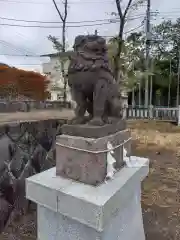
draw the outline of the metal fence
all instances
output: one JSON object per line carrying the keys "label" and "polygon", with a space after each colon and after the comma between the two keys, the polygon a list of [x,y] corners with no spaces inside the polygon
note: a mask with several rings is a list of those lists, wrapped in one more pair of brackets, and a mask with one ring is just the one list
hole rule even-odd
{"label": "metal fence", "polygon": [[[72,107],[72,103],[70,102],[56,101],[42,101],[44,102],[29,100],[25,100],[21,101],[0,101],[0,113],[16,112],[20,111],[21,112],[28,112],[36,110],[59,110],[63,108],[71,109]],[[177,122],[178,120],[179,112],[179,108],[157,107],[143,108],[145,107],[133,107],[129,106],[129,107],[124,109],[123,112],[124,118],[131,119],[150,119],[166,121],[170,121]]]}
{"label": "metal fence", "polygon": [[124,110],[124,117],[128,119],[152,119],[157,120],[168,121],[177,122],[177,120],[178,122],[179,108],[160,108],[156,107],[148,108],[142,108],[144,107],[136,108],[129,107]]}

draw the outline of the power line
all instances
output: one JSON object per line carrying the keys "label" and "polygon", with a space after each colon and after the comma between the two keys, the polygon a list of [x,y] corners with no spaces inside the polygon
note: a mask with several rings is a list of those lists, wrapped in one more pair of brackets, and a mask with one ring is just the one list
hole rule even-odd
{"label": "power line", "polygon": [[[21,46],[22,51],[24,49],[26,50],[24,52],[26,53],[24,54],[35,55],[35,52],[33,50],[26,46],[27,47],[23,48]],[[27,41],[27,37],[23,35],[23,34],[18,32],[18,31],[15,32],[15,36],[17,34],[19,39],[19,36],[21,38],[26,41]],[[39,43],[34,43],[33,46],[37,48],[35,49],[39,49],[39,48],[41,44],[41,41],[37,42]]]}
{"label": "power line", "polygon": [[[20,48],[14,45],[13,44],[3,40],[0,40],[0,44],[2,44],[11,49],[16,50],[14,51],[19,52],[25,55],[30,55],[28,56],[33,55],[34,55],[32,52],[27,49],[23,49],[22,47]],[[8,55],[9,54],[5,55],[8,56]],[[25,53],[27,54],[24,54]]]}
{"label": "power line", "polygon": [[[96,23],[96,24],[90,25],[78,25],[66,26],[69,27],[82,27],[98,25],[108,24],[115,23],[119,22],[119,18],[110,18],[108,19],[87,20],[78,21],[70,22],[66,22],[69,24],[92,23]],[[61,21],[48,21],[32,20],[18,19],[14,18],[0,17],[0,19],[10,21],[18,22],[33,23],[53,24],[58,24],[63,22]],[[34,28],[32,27],[39,28],[60,28],[63,26],[55,26],[33,25],[26,25],[14,24],[4,23],[0,23],[0,25],[5,26],[25,27],[29,27]],[[132,17],[128,18],[129,21],[139,19],[146,16],[144,15],[146,14],[137,14]],[[151,12],[151,14],[158,14],[154,17],[161,17],[164,15],[161,13]],[[164,12],[164,14],[168,14],[173,12]],[[180,13],[180,11],[177,11],[173,13]],[[101,23],[97,23],[95,22],[103,22]],[[107,21],[109,22],[106,22]]]}
{"label": "power line", "polygon": [[175,8],[178,9],[179,9],[177,12],[177,10],[173,11],[162,11],[158,12],[160,11],[155,11],[158,15],[160,13],[161,14],[165,14],[178,13],[180,12],[180,10],[180,8]]}
{"label": "power line", "polygon": [[[144,23],[140,23],[142,24],[132,29],[125,32],[124,33],[125,35],[137,30],[144,26]],[[100,35],[103,37],[106,38],[113,38],[116,34],[115,35],[111,36],[113,35],[107,36]],[[60,38],[60,36],[55,36],[56,38]]]}
{"label": "power line", "polygon": [[5,54],[1,53],[0,56],[6,56],[19,57],[27,57],[38,58],[42,56],[40,55],[33,55],[23,54],[25,55],[19,54]]}
{"label": "power line", "polygon": [[[6,23],[4,24],[0,23],[0,26],[16,27],[31,28],[43,28],[41,29],[45,28],[49,29],[49,28],[53,29],[62,28],[62,26],[45,26],[31,25],[27,25],[11,24],[6,24]],[[93,26],[108,25],[113,23],[117,23],[115,22],[108,22],[106,23],[102,23],[82,25],[68,26],[66,27],[73,28],[84,27]]]}
{"label": "power line", "polygon": [[[0,26],[18,27],[29,28],[52,28],[50,29],[62,28],[62,26],[52,26],[36,25],[28,25],[12,24],[4,23],[0,23]],[[117,19],[113,19],[113,20],[108,21],[110,22],[96,23],[91,24],[75,25],[70,25],[66,27],[68,28],[75,28],[84,27],[95,26],[108,25],[113,23],[117,23],[121,21]],[[129,20],[134,20],[139,18],[139,17],[137,18],[132,18],[132,19],[130,18]]]}
{"label": "power line", "polygon": [[16,52],[20,52],[22,54],[0,54],[1,55],[5,56],[9,56],[24,57],[40,57],[40,55],[36,55],[31,51],[29,51],[29,49],[20,48],[14,45],[13,44],[3,40],[0,40],[0,44],[5,45],[5,47],[7,47],[11,49]]}
{"label": "power line", "polygon": [[[42,55],[25,54],[0,54],[0,56],[5,56],[20,57],[27,57],[38,58],[42,58],[43,53]],[[132,29],[125,32],[124,34],[128,34],[136,30],[140,29],[143,25],[142,23],[141,25],[137,26],[137,27]],[[113,36],[103,36],[101,37],[108,38],[106,37],[111,38],[115,36]],[[4,42],[0,40],[0,44],[2,42]]]}
{"label": "power line", "polygon": [[[20,19],[12,18],[0,17],[0,19],[5,20],[19,22],[35,23],[49,23],[47,24],[51,23],[49,24],[53,23],[55,24],[62,23],[62,21],[44,21],[32,20],[28,20]],[[99,22],[110,21],[119,20],[119,18],[110,18],[108,19],[91,20],[84,20],[80,21],[68,22],[66,22],[72,24],[76,23],[74,24],[79,23],[84,23]],[[133,20],[141,18],[145,16],[145,14],[139,14],[139,15],[130,18],[127,20]]]}
{"label": "power line", "polygon": [[[44,4],[42,5],[47,4],[49,5],[53,3],[49,2],[39,2],[27,1],[11,0],[0,0],[0,2],[7,3],[13,3],[28,4],[39,4],[37,5],[41,4],[39,5]],[[104,1],[84,1],[82,2],[78,1],[74,1],[74,2],[72,1],[68,3],[70,4],[92,4],[107,3],[114,4],[114,1],[108,1],[102,0]],[[57,4],[62,4],[62,2],[58,1]]]}
{"label": "power line", "polygon": [[18,47],[12,44],[7,42],[8,41],[0,40],[0,44],[2,44],[9,48],[10,48],[16,51],[16,52],[20,52],[24,54],[24,52],[28,52],[28,51],[25,50],[25,51],[24,50],[24,49]]}
{"label": "power line", "polygon": [[123,33],[126,34],[127,34],[139,29],[144,26],[144,23],[142,23],[142,24],[132,29],[125,32]]}
{"label": "power line", "polygon": [[[0,26],[16,27],[31,28],[44,28],[51,29],[49,28],[53,29],[62,28],[62,26],[45,26],[41,25],[43,26],[37,25],[26,25],[12,24],[0,23]],[[95,26],[108,25],[113,23],[117,23],[119,21],[113,21],[115,22],[111,22],[97,23],[91,24],[79,25],[75,25],[67,26],[67,28],[75,28],[84,27]]]}
{"label": "power line", "polygon": [[[20,19],[4,17],[0,17],[0,19],[5,20],[19,22],[35,23],[39,23],[56,24],[62,23],[62,21],[48,21],[32,20]],[[89,20],[84,20],[80,21],[68,22],[66,22],[72,24],[81,23],[86,23],[97,22],[112,21],[120,19],[118,18],[108,18],[110,19],[105,19]],[[175,13],[179,14],[180,13],[180,9],[179,11],[175,11],[159,12],[155,12],[157,11],[151,12],[151,16],[152,14],[156,14],[156,17],[159,16],[161,17],[162,16],[165,14]],[[134,15],[135,16],[129,18],[128,20],[133,20],[138,19],[146,16],[144,15],[146,14],[138,14]]]}

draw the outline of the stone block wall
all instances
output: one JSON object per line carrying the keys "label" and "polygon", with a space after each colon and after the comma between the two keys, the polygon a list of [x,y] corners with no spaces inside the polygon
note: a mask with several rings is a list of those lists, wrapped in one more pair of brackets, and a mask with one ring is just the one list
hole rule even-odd
{"label": "stone block wall", "polygon": [[55,141],[56,137],[60,132],[60,127],[63,122],[56,120],[45,120],[47,121],[31,122],[17,123],[13,124],[7,123],[0,126],[0,217],[0,233],[8,222],[10,216],[23,213],[26,209],[28,205],[28,202],[25,197],[25,178],[55,166]]}

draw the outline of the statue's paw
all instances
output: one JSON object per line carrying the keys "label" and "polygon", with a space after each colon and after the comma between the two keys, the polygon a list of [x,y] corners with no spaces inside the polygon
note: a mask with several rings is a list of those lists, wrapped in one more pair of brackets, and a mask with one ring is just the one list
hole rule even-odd
{"label": "statue's paw", "polygon": [[106,120],[106,124],[112,124],[113,122],[111,118],[109,118]]}
{"label": "statue's paw", "polygon": [[93,118],[93,116],[91,115],[90,115],[86,116],[86,118],[87,122],[91,121]]}
{"label": "statue's paw", "polygon": [[75,118],[71,120],[71,124],[75,125],[78,124],[76,125],[81,124],[85,124],[87,120],[85,119],[87,118],[82,117],[78,117],[76,118]]}
{"label": "statue's paw", "polygon": [[101,126],[105,124],[104,123],[102,119],[100,118],[94,118],[87,123],[90,125],[97,126]]}

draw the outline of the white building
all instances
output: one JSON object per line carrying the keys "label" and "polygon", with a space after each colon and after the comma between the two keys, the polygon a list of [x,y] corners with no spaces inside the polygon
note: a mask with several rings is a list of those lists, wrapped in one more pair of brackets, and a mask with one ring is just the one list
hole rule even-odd
{"label": "white building", "polygon": [[[41,55],[41,57],[49,57],[50,59],[51,60],[47,63],[44,63],[42,67],[43,69],[43,73],[47,75],[50,81],[49,91],[51,92],[51,99],[52,101],[59,100],[63,100],[63,94],[64,82],[61,70],[61,62],[59,61],[64,61],[65,74],[66,73],[67,75],[67,72],[69,64],[69,57],[71,56],[72,52],[73,51],[68,51],[64,53],[57,53],[51,54]],[[71,97],[68,86],[67,87],[67,101],[71,101]]]}

